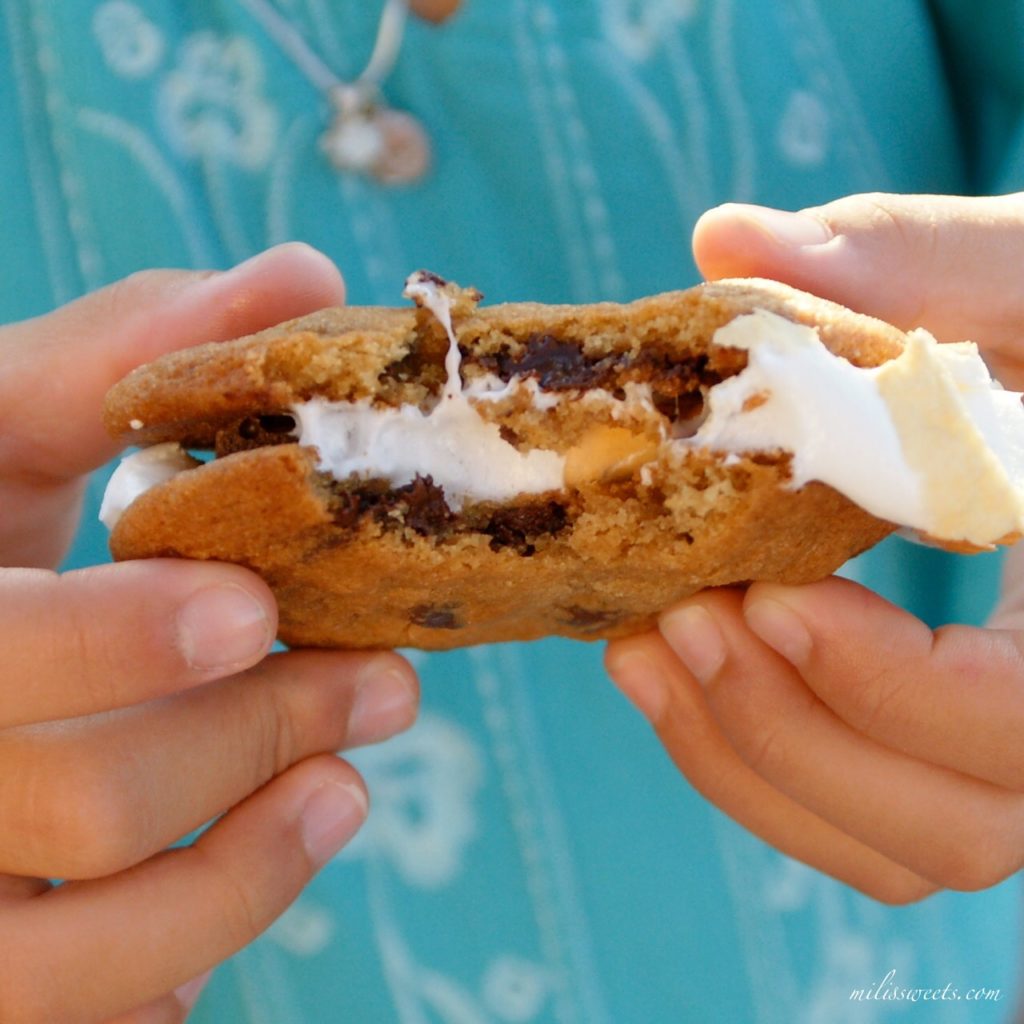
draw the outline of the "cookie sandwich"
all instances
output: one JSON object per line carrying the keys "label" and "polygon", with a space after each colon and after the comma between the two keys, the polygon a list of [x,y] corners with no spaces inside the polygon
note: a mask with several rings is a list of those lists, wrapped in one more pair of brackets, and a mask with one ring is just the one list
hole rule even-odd
{"label": "cookie sandwich", "polygon": [[556,634],[583,639],[607,638],[643,629],[662,609],[702,588],[761,580],[801,583],[821,578],[898,528],[958,550],[981,550],[1017,539],[1024,523],[1024,413],[1019,396],[992,382],[974,344],[940,344],[922,330],[909,333],[771,281],[721,281],[623,304],[480,306],[480,294],[420,271],[407,281],[408,308],[331,308],[242,339],[174,352],[132,372],[109,392],[104,417],[111,433],[136,448],[113,474],[101,509],[116,559],[170,556],[238,562],[263,575],[278,597],[281,640],[299,646],[443,648]]}

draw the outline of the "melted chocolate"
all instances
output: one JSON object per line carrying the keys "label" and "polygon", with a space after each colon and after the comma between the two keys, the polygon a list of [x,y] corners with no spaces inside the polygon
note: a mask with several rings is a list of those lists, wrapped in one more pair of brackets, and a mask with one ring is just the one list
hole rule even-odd
{"label": "melted chocolate", "polygon": [[426,270],[419,270],[413,276],[422,282],[432,283],[437,287],[442,289],[447,286],[448,282],[442,277],[434,272]]}
{"label": "melted chocolate", "polygon": [[215,440],[215,452],[218,458],[235,452],[276,445],[295,442],[296,420],[288,413],[265,413],[246,417],[218,431]]}
{"label": "melted chocolate", "polygon": [[443,489],[434,483],[430,476],[424,477],[417,475],[413,482],[391,492],[397,499],[395,506],[403,506],[404,522],[420,535],[438,535],[444,533],[455,518],[445,499]]}
{"label": "melted chocolate", "polygon": [[494,359],[496,372],[505,382],[514,376],[533,376],[543,390],[560,390],[596,387],[614,361],[610,356],[598,361],[588,359],[578,344],[560,340],[549,334],[534,334],[527,339],[525,352],[515,357],[508,354],[500,354]]}
{"label": "melted chocolate", "polygon": [[365,516],[370,515],[384,527],[403,524],[421,535],[441,536],[447,533],[455,518],[445,499],[442,488],[434,484],[432,478],[417,476],[411,483],[398,488],[390,488],[385,481],[366,481],[355,485],[335,486],[332,507],[333,523],[344,529],[356,529]]}
{"label": "melted chocolate", "polygon": [[565,506],[555,501],[546,501],[499,509],[494,512],[487,523],[480,530],[491,537],[490,547],[494,552],[511,547],[524,557],[535,553],[535,541],[541,536],[559,534],[568,523],[568,515]]}
{"label": "melted chocolate", "polygon": [[706,353],[685,361],[648,349],[635,354],[623,353],[594,358],[587,355],[579,343],[562,340],[550,334],[533,334],[526,339],[523,351],[513,356],[508,350],[478,358],[479,365],[506,382],[516,376],[534,378],[542,390],[549,391],[597,388],[605,388],[621,399],[625,397],[624,385],[631,382],[650,383],[655,406],[671,420],[687,420],[700,414],[703,400],[701,392],[741,369],[744,364],[742,357],[735,367],[731,365],[713,368]]}
{"label": "melted chocolate", "polygon": [[461,622],[458,615],[458,606],[453,604],[431,605],[425,604],[414,607],[409,614],[410,623],[427,628],[449,630],[461,628]]}
{"label": "melted chocolate", "polygon": [[350,482],[333,485],[332,514],[334,524],[344,530],[357,530],[365,517],[369,517],[386,529],[405,526],[420,535],[441,539],[450,535],[478,533],[490,537],[490,548],[495,551],[509,548],[524,556],[534,555],[539,537],[557,535],[571,526],[571,516],[565,505],[553,500],[534,501],[510,507],[477,506],[460,515],[452,512],[445,499],[443,490],[429,477],[417,477],[411,484],[392,489],[383,481]]}

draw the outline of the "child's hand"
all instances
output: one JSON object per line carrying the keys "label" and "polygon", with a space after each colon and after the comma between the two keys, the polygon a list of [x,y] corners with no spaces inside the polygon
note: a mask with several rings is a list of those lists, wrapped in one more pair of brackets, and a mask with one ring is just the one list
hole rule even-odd
{"label": "child's hand", "polygon": [[[116,453],[99,420],[103,394],[127,369],[172,348],[239,335],[343,299],[343,282],[329,261],[305,248],[289,245],[219,276],[158,272],[136,276],[45,317],[0,330],[0,566],[0,754],[0,1021],[41,1022],[183,1020],[202,974],[253,938],[287,907],[314,872],[350,838],[366,816],[366,791],[353,768],[332,754],[340,748],[378,740],[408,725],[415,713],[417,683],[409,666],[395,654],[296,652],[266,657],[277,626],[273,598],[263,581],[239,566],[157,560],[53,573],[76,523],[83,475]],[[167,851],[168,845],[220,814],[224,816],[191,847]],[[47,878],[69,880],[53,890]]]}
{"label": "child's hand", "polygon": [[[942,887],[971,890],[994,885],[1024,865],[1024,575],[1013,569],[1024,557],[1013,553],[1003,607],[996,620],[1005,631],[950,626],[933,632],[917,619],[849,581],[833,579],[802,588],[757,584],[747,590],[706,591],[663,615],[658,631],[609,645],[608,671],[651,720],[680,770],[714,803],[774,846],[886,902],[909,902]],[[1024,306],[1018,271],[1024,256],[1024,199],[1018,196],[978,199],[861,195],[796,215],[731,205],[706,214],[695,231],[695,254],[707,277],[758,275],[782,280],[908,328],[924,325],[941,340],[974,339],[1007,387],[1024,388],[1021,334]]]}
{"label": "child's hand", "polygon": [[611,644],[607,659],[610,673],[651,719],[672,757],[694,785],[718,806],[776,847],[887,903],[915,900],[939,888],[976,889],[996,884],[1024,864],[1024,660],[1019,633],[952,626],[933,632],[918,620],[849,580],[833,579],[800,588],[755,583],[748,591],[706,591],[662,616],[659,631]]}

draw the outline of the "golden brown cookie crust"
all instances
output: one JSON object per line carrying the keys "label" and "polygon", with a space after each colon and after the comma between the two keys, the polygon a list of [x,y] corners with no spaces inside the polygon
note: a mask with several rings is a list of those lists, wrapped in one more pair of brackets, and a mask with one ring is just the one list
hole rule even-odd
{"label": "golden brown cookie crust", "polygon": [[[246,417],[270,416],[314,395],[338,401],[372,398],[380,404],[425,403],[443,382],[444,331],[423,309],[330,309],[243,339],[178,352],[136,371],[110,391],[105,413],[112,434],[143,445],[172,439],[233,452],[148,491],[127,508],[111,535],[111,550],[118,559],[169,555],[239,562],[259,572],[276,592],[284,642],[304,646],[444,648],[557,634],[588,640],[622,635],[647,627],[666,606],[704,587],[767,579],[796,584],[821,578],[893,530],[823,484],[788,488],[788,456],[772,452],[725,460],[707,452],[666,445],[643,473],[617,470],[609,479],[583,480],[574,492],[524,496],[503,505],[470,502],[458,517],[440,511],[429,485],[392,490],[334,482],[316,469],[316,452],[288,442],[236,451],[226,439]],[[521,359],[534,338],[554,338],[602,365],[624,366],[616,383],[649,373],[653,352],[668,387],[679,383],[663,370],[667,360],[701,361],[702,373],[727,375],[743,368],[745,354],[712,345],[713,332],[737,316],[762,308],[816,328],[828,348],[858,365],[871,367],[900,354],[904,335],[890,326],[772,282],[718,282],[625,305],[557,306],[518,304],[458,310],[454,319],[467,379]],[[585,400],[587,388],[563,388],[577,398],[549,411],[510,402],[489,404],[484,414],[507,425],[517,444],[565,450],[587,438],[606,412]],[[641,416],[626,425],[640,436],[657,430]]]}

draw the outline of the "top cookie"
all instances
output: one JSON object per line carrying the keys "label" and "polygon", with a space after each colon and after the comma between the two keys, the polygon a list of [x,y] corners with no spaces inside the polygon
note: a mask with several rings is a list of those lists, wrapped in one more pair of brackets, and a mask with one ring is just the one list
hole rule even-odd
{"label": "top cookie", "polygon": [[[440,386],[449,339],[431,312],[420,308],[344,307],[326,309],[232,342],[212,343],[176,352],[135,370],[111,389],[106,400],[105,423],[112,435],[134,445],[173,440],[195,448],[213,445],[217,432],[244,415],[282,410],[315,396],[335,401],[353,401],[370,396],[389,404],[420,400]],[[619,360],[626,374],[635,378],[658,359],[680,365],[708,356],[717,361],[736,360],[713,346],[713,332],[736,317],[760,308],[815,328],[826,347],[858,366],[875,366],[902,351],[903,333],[882,322],[775,282],[746,279],[711,283],[688,290],[661,294],[627,304],[601,303],[584,306],[513,303],[477,308],[472,294],[459,289],[453,310],[465,378],[489,372],[498,358],[508,366],[529,357],[526,372],[545,379],[556,392],[595,385],[595,368],[609,357]],[[562,351],[537,352],[537,338],[558,339]],[[577,379],[570,377],[570,360],[576,364]]]}

